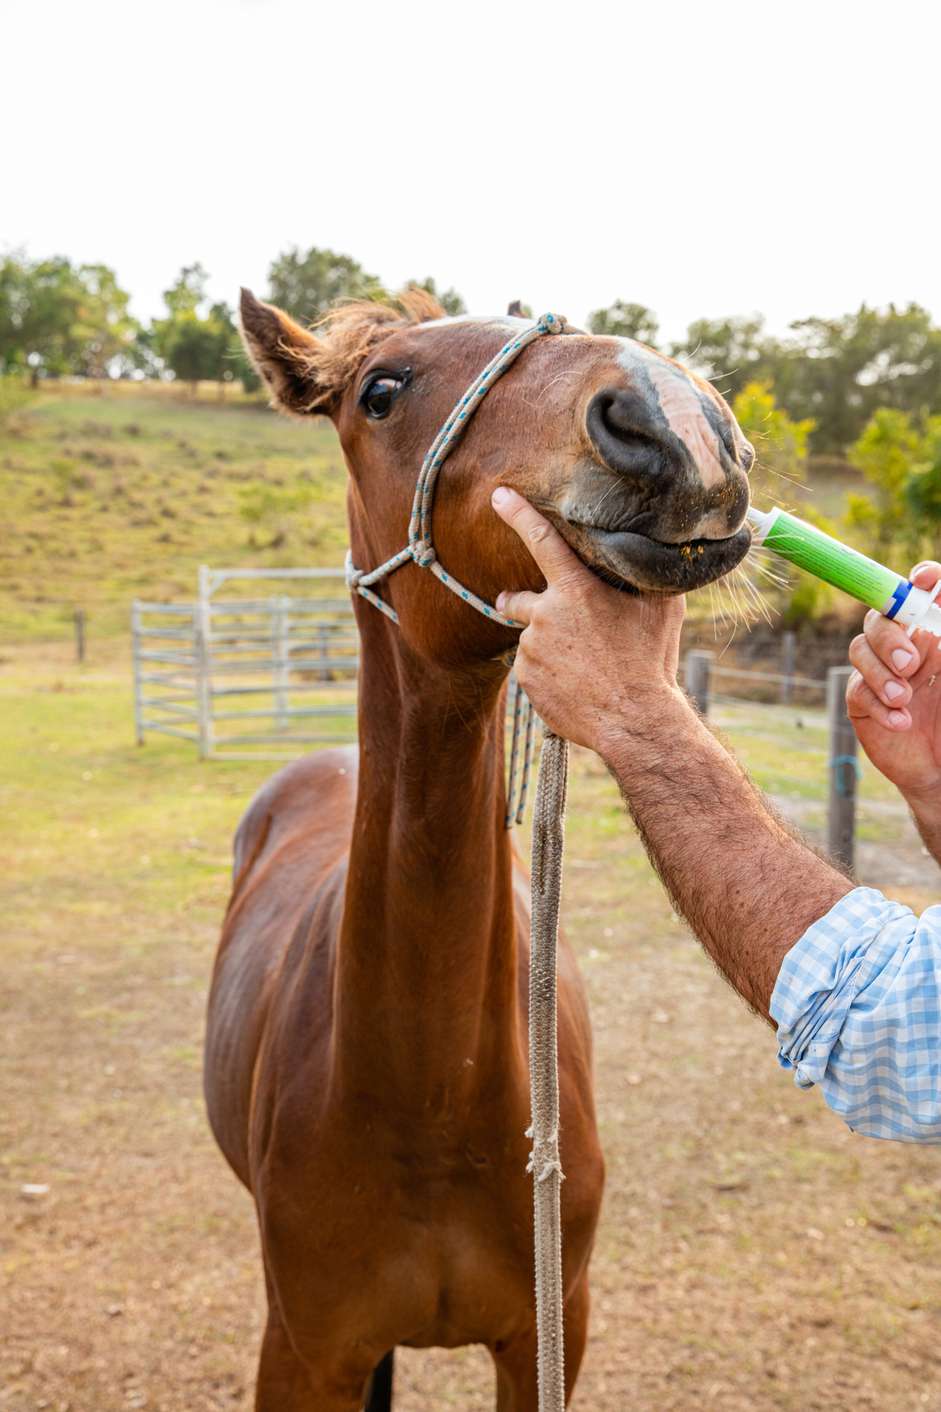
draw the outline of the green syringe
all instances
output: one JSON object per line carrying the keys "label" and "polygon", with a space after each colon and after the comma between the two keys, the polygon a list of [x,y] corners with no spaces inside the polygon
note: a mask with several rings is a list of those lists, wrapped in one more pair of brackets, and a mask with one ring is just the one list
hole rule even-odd
{"label": "green syringe", "polygon": [[788,561],[904,626],[910,636],[918,629],[924,629],[941,638],[941,605],[935,601],[941,589],[941,579],[931,592],[918,588],[907,579],[847,546],[805,521],[778,508],[765,513],[750,506],[748,513],[755,543],[769,548]]}

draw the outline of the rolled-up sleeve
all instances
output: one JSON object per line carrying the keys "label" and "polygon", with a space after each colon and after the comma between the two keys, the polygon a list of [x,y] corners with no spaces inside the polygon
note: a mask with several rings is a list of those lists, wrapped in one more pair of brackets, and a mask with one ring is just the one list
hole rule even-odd
{"label": "rolled-up sleeve", "polygon": [[941,906],[931,907],[920,916],[873,889],[857,887],[806,932],[784,958],[771,1000],[770,1015],[777,1025],[780,1064],[795,1071],[795,1081],[801,1088],[819,1084],[828,1105],[853,1129],[867,1136],[914,1142],[941,1143]]}

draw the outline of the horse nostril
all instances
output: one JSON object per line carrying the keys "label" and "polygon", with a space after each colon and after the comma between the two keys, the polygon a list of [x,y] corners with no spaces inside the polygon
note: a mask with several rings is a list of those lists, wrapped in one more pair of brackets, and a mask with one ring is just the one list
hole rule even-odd
{"label": "horse nostril", "polygon": [[658,472],[662,464],[664,447],[656,435],[649,410],[641,397],[629,391],[610,389],[597,394],[590,402],[586,417],[586,426],[594,446],[605,463],[618,472],[648,476]]}

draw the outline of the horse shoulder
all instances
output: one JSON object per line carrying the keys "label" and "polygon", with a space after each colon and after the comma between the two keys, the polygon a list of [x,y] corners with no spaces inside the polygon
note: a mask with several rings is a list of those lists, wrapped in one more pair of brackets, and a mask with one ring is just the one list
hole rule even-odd
{"label": "horse shoulder", "polygon": [[234,841],[233,888],[215,961],[208,1008],[205,1059],[205,1089],[211,1124],[224,1153],[242,1179],[247,1181],[247,1142],[257,1060],[278,994],[278,979],[291,953],[307,946],[316,916],[338,886],[348,854],[356,790],[356,751],[345,749],[319,752],[287,765],[258,789],[238,827]]}

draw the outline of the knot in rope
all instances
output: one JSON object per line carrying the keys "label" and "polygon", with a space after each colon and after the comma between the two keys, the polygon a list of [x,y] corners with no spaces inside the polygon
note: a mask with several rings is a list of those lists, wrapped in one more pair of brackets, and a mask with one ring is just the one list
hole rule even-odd
{"label": "knot in rope", "polygon": [[[534,1143],[526,1168],[527,1173],[532,1174],[538,1183],[542,1183],[554,1175],[558,1176],[560,1182],[566,1179],[562,1168],[558,1140],[558,1128],[556,1127],[540,1141]],[[531,1125],[524,1134],[530,1139],[534,1139],[534,1129]]]}
{"label": "knot in rope", "polygon": [[426,538],[416,540],[412,546],[412,556],[416,564],[422,568],[429,568],[437,559],[435,547]]}
{"label": "knot in rope", "polygon": [[345,583],[348,590],[352,592],[357,591],[361,580],[363,577],[363,571],[355,568],[353,562],[352,551],[348,548],[345,558],[344,570],[345,574]]}
{"label": "knot in rope", "polygon": [[565,318],[551,312],[547,312],[541,316],[537,322],[537,326],[542,333],[551,334],[563,333],[565,329]]}

